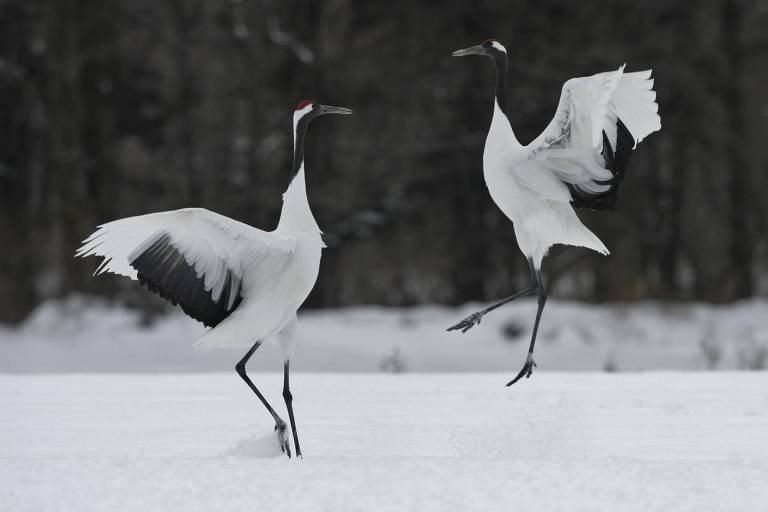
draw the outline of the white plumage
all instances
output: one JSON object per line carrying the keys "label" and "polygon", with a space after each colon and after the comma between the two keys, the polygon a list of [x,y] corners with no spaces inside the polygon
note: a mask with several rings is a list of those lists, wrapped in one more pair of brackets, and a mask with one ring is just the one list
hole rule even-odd
{"label": "white plumage", "polygon": [[492,199],[512,222],[520,249],[529,261],[533,283],[529,288],[470,316],[448,329],[466,331],[479,323],[483,315],[519,296],[539,294],[539,306],[528,358],[523,370],[510,384],[516,382],[522,375],[530,376],[533,365],[532,354],[540,315],[546,298],[540,276],[541,262],[551,246],[561,244],[585,247],[606,255],[609,249],[578,219],[573,206],[595,209],[613,209],[618,189],[632,151],[640,141],[661,127],[650,71],[625,73],[623,64],[618,70],[569,80],[564,84],[555,116],[541,134],[529,144],[523,145],[517,140],[510,124],[506,88],[507,60],[506,48],[497,41],[490,40],[480,45],[455,52],[453,56],[484,55],[493,59],[497,73],[494,111],[483,154],[484,177]]}
{"label": "white plumage", "polygon": [[300,455],[288,390],[288,363],[295,347],[291,336],[277,336],[294,326],[297,311],[316,283],[323,245],[321,233],[307,201],[304,171],[303,141],[309,122],[315,117],[327,113],[350,114],[350,110],[302,101],[294,113],[294,175],[284,195],[280,220],[275,230],[267,232],[202,208],[191,208],[125,218],[104,224],[83,242],[76,256],[100,256],[104,258],[95,275],[108,272],[139,280],[152,291],[180,306],[190,316],[210,327],[196,343],[198,348],[253,346],[237,367],[238,372],[259,397],[275,419],[281,447],[291,455],[284,436],[285,425],[245,374],[245,363],[263,340],[279,341],[285,360],[285,395],[291,419],[297,455]]}
{"label": "white plumage", "polygon": [[[203,279],[205,290],[210,292],[213,301],[219,301],[223,289],[227,270],[231,271],[240,283],[247,275],[249,279],[276,275],[280,273],[294,252],[296,240],[289,234],[280,234],[278,230],[266,232],[202,208],[188,208],[175,211],[155,213],[121,219],[101,225],[97,231],[88,238],[77,252],[78,256],[102,255],[105,259],[95,274],[110,272],[137,280],[137,270],[129,263],[143,252],[161,235],[166,234],[170,236],[173,245],[184,255],[186,262],[194,268],[198,277]],[[234,303],[235,286],[231,295],[224,298],[230,306]],[[248,267],[256,271],[245,273]]]}
{"label": "white plumage", "polygon": [[[180,252],[214,302],[223,301],[229,310],[236,302],[238,290],[242,292],[242,302],[232,313],[203,335],[196,345],[203,348],[218,346],[251,346],[255,340],[270,337],[280,331],[287,323],[283,311],[296,310],[314,285],[318,272],[322,243],[319,232],[289,230],[279,226],[274,231],[266,232],[202,208],[190,208],[120,219],[103,225],[87,239],[77,252],[78,256],[104,256],[104,261],[95,274],[110,272],[136,280],[138,272],[130,263],[160,237],[170,236],[171,245]],[[231,274],[233,283],[226,297],[222,297],[227,276]],[[303,278],[300,283],[294,277],[300,274]],[[292,207],[290,202],[283,207]]]}
{"label": "white plumage", "polygon": [[538,137],[526,147],[535,166],[543,173],[550,173],[565,182],[575,184],[590,192],[600,193],[609,189],[608,185],[594,186],[592,180],[606,180],[612,177],[610,170],[606,169],[602,154],[603,144],[603,132],[605,132],[613,150],[617,147],[617,122],[620,118],[634,139],[633,148],[648,135],[661,127],[650,70],[638,72],[624,73],[624,64],[617,71],[601,73],[588,77],[570,79],[564,84],[556,113],[552,121]]}
{"label": "white plumage", "polygon": [[624,74],[624,65],[616,71],[568,80],[564,85],[556,114],[545,130],[530,144],[523,146],[516,139],[507,117],[496,102],[484,152],[484,174],[490,194],[498,206],[514,224],[516,236],[522,252],[539,268],[542,259],[551,245],[563,244],[587,247],[603,254],[609,252],[602,242],[581,223],[570,204],[573,199],[569,184],[588,194],[598,195],[609,190],[611,185],[603,182],[613,179],[613,172],[607,168],[602,154],[604,131],[614,152],[617,148],[617,121],[621,118],[636,143],[661,127],[650,71]]}

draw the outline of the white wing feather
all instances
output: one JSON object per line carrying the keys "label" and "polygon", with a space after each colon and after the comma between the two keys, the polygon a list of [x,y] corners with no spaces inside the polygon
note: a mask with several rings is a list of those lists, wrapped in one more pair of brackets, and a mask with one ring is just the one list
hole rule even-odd
{"label": "white wing feather", "polygon": [[564,84],[555,116],[543,132],[525,148],[525,156],[521,162],[516,162],[514,173],[520,183],[549,200],[566,203],[572,199],[565,183],[573,184],[595,194],[608,189],[608,185],[602,185],[596,182],[610,179],[613,175],[605,166],[602,152],[604,130],[612,147],[615,151],[618,118],[624,123],[637,144],[651,133],[658,131],[661,127],[650,70],[627,73],[622,65],[618,70],[569,80]]}
{"label": "white wing feather", "polygon": [[[224,288],[228,270],[238,282],[246,280],[256,286],[286,265],[295,249],[295,241],[292,237],[264,231],[207,210],[198,208],[191,208],[174,211],[155,213],[121,219],[101,225],[97,231],[87,238],[76,252],[76,256],[85,257],[93,255],[105,258],[94,274],[109,272],[137,279],[137,272],[129,263],[145,250],[161,236],[168,235],[172,244],[195,270],[198,277],[204,277],[205,290],[211,291],[212,299],[217,302]],[[230,287],[232,295],[236,293],[238,286]],[[228,298],[229,305],[235,300],[233,296]]]}

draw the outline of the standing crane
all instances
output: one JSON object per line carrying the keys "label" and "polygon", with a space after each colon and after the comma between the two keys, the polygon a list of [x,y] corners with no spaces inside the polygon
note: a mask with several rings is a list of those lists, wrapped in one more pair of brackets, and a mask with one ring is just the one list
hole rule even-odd
{"label": "standing crane", "polygon": [[617,70],[565,81],[555,116],[542,133],[528,145],[521,145],[511,128],[507,89],[507,51],[500,42],[490,39],[481,44],[454,52],[452,56],[482,55],[490,58],[496,70],[496,84],[494,110],[483,153],[484,178],[492,199],[513,224],[518,245],[530,264],[531,286],[473,314],[447,329],[464,333],[481,322],[484,315],[520,297],[538,295],[538,306],[527,356],[522,369],[506,386],[511,386],[523,377],[529,378],[535,366],[533,353],[546,295],[541,275],[541,262],[551,246],[561,244],[586,247],[607,256],[609,250],[577,217],[573,207],[595,210],[612,210],[632,152],[645,137],[661,128],[651,71],[624,72],[624,64]]}
{"label": "standing crane", "polygon": [[283,196],[283,204],[278,226],[272,231],[263,231],[219,214],[200,208],[190,208],[125,218],[106,223],[84,241],[75,256],[102,256],[103,260],[94,275],[110,272],[137,280],[151,291],[179,306],[187,315],[209,327],[194,346],[203,348],[224,347],[251,347],[236,365],[236,371],[268,410],[275,422],[275,431],[282,451],[290,458],[291,454],[285,423],[246,374],[246,363],[266,339],[280,344],[284,358],[283,396],[287,409],[297,457],[301,457],[289,384],[289,367],[295,344],[292,337],[279,335],[291,330],[296,321],[296,313],[309,294],[317,279],[323,244],[321,233],[307,200],[304,163],[304,140],[309,124],[314,118],[326,114],[352,114],[350,109],[321,105],[305,100],[298,104],[293,114],[294,154],[291,182]]}

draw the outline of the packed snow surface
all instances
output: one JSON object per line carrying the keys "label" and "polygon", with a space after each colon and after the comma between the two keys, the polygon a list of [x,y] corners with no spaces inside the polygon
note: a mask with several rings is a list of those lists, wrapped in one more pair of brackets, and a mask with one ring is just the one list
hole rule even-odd
{"label": "packed snow surface", "polygon": [[[768,301],[758,299],[727,305],[645,303],[590,305],[551,299],[545,309],[537,343],[536,360],[542,370],[566,370],[733,369],[768,368]],[[401,369],[416,372],[451,371],[517,371],[525,358],[536,308],[536,299],[514,302],[486,316],[480,324],[467,333],[446,332],[446,328],[483,306],[474,303],[458,308],[435,306],[408,308],[358,307],[344,309],[300,312],[293,368],[300,371],[373,372],[390,369],[395,361]],[[144,322],[137,311],[82,297],[72,297],[65,301],[45,303],[19,327],[0,327],[0,372],[149,372],[230,371],[246,351],[224,349],[197,353],[191,345],[204,331],[203,327],[174,308],[173,313]],[[265,344],[248,363],[252,369],[279,371],[282,366],[280,350]]]}
{"label": "packed snow surface", "polygon": [[[537,373],[512,388],[503,387],[510,374],[408,374],[296,373],[292,382],[304,460],[289,459],[279,452],[271,419],[246,386],[232,372],[218,374],[0,375],[0,509],[4,511],[306,511],[499,511],[503,510],[632,511],[764,511],[768,498],[768,372]],[[252,372],[253,378],[284,417],[280,374]]]}

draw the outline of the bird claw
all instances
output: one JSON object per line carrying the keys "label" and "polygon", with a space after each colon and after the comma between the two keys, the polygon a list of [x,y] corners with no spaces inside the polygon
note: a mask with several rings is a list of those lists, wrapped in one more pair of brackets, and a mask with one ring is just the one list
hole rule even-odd
{"label": "bird claw", "polygon": [[532,374],[533,370],[538,365],[530,357],[526,362],[521,370],[514,379],[507,383],[506,386],[508,387],[514,384],[518,381],[524,376],[529,379]]}
{"label": "bird claw", "polygon": [[289,438],[286,434],[287,430],[287,425],[282,420],[278,420],[275,426],[275,433],[276,433],[278,442],[281,448],[282,452],[287,454],[288,458],[291,458],[291,452],[289,442]]}
{"label": "bird claw", "polygon": [[470,315],[464,319],[460,322],[448,328],[447,331],[461,330],[464,334],[475,325],[479,325],[484,314],[480,312],[477,312]]}

